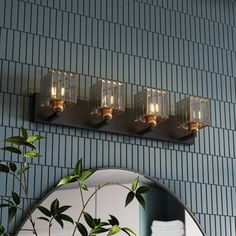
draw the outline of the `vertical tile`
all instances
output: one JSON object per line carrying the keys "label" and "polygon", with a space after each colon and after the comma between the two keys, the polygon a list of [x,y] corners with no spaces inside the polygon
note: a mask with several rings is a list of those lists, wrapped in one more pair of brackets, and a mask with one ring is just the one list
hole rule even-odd
{"label": "vertical tile", "polygon": [[[161,177],[164,184],[170,188],[190,207],[197,212],[197,216],[209,235],[235,235],[235,223],[236,205],[234,205],[236,176],[234,172],[235,166],[235,100],[235,79],[236,71],[233,65],[235,58],[235,20],[233,3],[212,1],[190,1],[185,0],[171,1],[142,0],[136,1],[84,0],[38,1],[12,1],[0,0],[0,77],[0,101],[4,103],[0,108],[0,133],[2,138],[18,133],[21,126],[30,127],[35,131],[46,131],[46,139],[41,141],[39,148],[45,158],[33,161],[30,186],[38,186],[30,192],[31,197],[41,197],[61,176],[66,175],[71,167],[82,157],[86,167],[97,166],[120,166],[142,171],[154,177]],[[190,147],[118,135],[75,129],[77,130],[28,122],[28,94],[39,90],[41,76],[49,68],[60,69],[80,73],[81,83],[81,98],[88,98],[88,86],[100,77],[132,83],[127,85],[128,99],[127,103],[130,107],[133,101],[131,95],[146,86],[163,88],[172,91],[171,98],[176,99],[184,94],[208,97],[211,99],[212,117],[212,127],[200,131],[194,146]],[[16,184],[10,179],[3,179],[8,186],[2,195],[8,194],[11,186]],[[4,160],[13,160],[14,156],[3,154]],[[41,179],[36,183],[35,175]],[[175,110],[173,103],[170,110]]]}

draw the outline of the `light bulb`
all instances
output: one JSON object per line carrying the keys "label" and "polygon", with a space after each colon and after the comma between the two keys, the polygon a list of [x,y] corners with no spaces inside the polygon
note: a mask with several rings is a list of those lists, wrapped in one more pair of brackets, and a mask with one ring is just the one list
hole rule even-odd
{"label": "light bulb", "polygon": [[201,110],[200,112],[199,110],[198,115],[199,121],[201,118]]}
{"label": "light bulb", "polygon": [[51,95],[54,99],[56,97],[57,89],[56,87],[52,87],[51,90]]}
{"label": "light bulb", "polygon": [[110,101],[111,99],[111,105],[115,104],[114,103],[114,97],[112,95]]}
{"label": "light bulb", "polygon": [[65,94],[65,88],[63,86],[61,89],[61,96],[64,96]]}
{"label": "light bulb", "polygon": [[154,104],[152,102],[150,105],[150,113],[154,113],[155,112],[154,108]]}

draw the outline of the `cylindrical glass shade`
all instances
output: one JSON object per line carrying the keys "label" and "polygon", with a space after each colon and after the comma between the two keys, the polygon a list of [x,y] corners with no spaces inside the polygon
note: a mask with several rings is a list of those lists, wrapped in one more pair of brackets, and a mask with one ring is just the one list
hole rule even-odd
{"label": "cylindrical glass shade", "polygon": [[178,125],[192,132],[196,132],[199,129],[210,125],[210,108],[209,99],[194,96],[190,96],[186,98],[178,102],[177,102],[176,106],[177,118]]}
{"label": "cylindrical glass shade", "polygon": [[146,123],[151,126],[156,126],[158,122],[168,119],[169,115],[168,95],[166,91],[161,90],[157,89],[152,89],[148,88],[143,90],[134,96],[134,106],[137,119],[141,121]]}
{"label": "cylindrical glass shade", "polygon": [[62,111],[64,110],[73,104],[77,103],[78,89],[78,82],[73,74],[68,73],[59,71],[51,71],[46,75],[42,78],[41,83],[40,96],[41,106],[57,111]]}
{"label": "cylindrical glass shade", "polygon": [[112,119],[113,116],[121,112],[125,111],[125,101],[124,84],[117,82],[106,80],[100,80],[95,84],[90,87],[90,100],[91,112],[92,114],[96,114],[101,116],[105,119]]}

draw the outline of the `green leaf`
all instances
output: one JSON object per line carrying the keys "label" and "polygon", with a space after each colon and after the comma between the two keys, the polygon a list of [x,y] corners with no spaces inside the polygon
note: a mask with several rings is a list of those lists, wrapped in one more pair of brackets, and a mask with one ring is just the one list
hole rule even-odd
{"label": "green leaf", "polygon": [[10,169],[9,168],[6,164],[2,163],[0,163],[0,172],[2,172],[9,173]]}
{"label": "green leaf", "polygon": [[0,225],[0,234],[2,234],[5,230],[4,226],[2,225]]}
{"label": "green leaf", "polygon": [[21,129],[24,140],[27,140],[28,136],[27,130],[25,128],[21,127]]}
{"label": "green leaf", "polygon": [[57,199],[55,199],[51,204],[50,210],[52,215],[55,216],[56,215],[59,208],[59,200]]}
{"label": "green leaf", "polygon": [[110,224],[106,222],[102,222],[98,225],[102,226],[106,226],[110,225]]}
{"label": "green leaf", "polygon": [[12,196],[13,200],[17,206],[18,205],[20,204],[20,199],[19,195],[15,192],[12,191]]}
{"label": "green leaf", "polygon": [[114,225],[114,227],[113,225],[108,234],[108,236],[116,234],[121,231],[120,227],[118,225]]}
{"label": "green leaf", "polygon": [[83,183],[79,183],[80,188],[84,190],[88,191],[87,185]]}
{"label": "green leaf", "polygon": [[44,217],[38,217],[37,219],[43,220],[49,222],[50,220],[48,218]]}
{"label": "green leaf", "polygon": [[91,235],[95,235],[109,231],[110,230],[105,228],[99,227],[94,229],[93,229],[90,234]]}
{"label": "green leaf", "polygon": [[139,176],[137,176],[132,183],[132,189],[134,192],[137,188],[139,180]]}
{"label": "green leaf", "polygon": [[30,147],[36,150],[37,149],[35,145],[31,143],[25,141],[24,143],[23,141],[23,145]]}
{"label": "green leaf", "polygon": [[32,143],[43,138],[45,138],[39,135],[31,135],[33,136],[29,136],[26,141],[30,143]]}
{"label": "green leaf", "polygon": [[130,233],[134,235],[137,235],[132,229],[125,227],[123,229],[122,227],[122,232],[123,230],[126,234],[130,235]]}
{"label": "green leaf", "polygon": [[12,172],[14,172],[18,169],[17,168],[16,164],[11,162],[9,165],[10,168]]}
{"label": "green leaf", "polygon": [[1,200],[7,202],[12,206],[14,206],[14,202],[10,201],[12,200],[3,199]]}
{"label": "green leaf", "polygon": [[77,227],[77,228],[81,234],[83,236],[88,236],[88,234],[87,230],[84,225],[80,223],[76,223]]}
{"label": "green leaf", "polygon": [[57,186],[60,186],[65,184],[70,183],[71,179],[71,176],[67,176],[63,178],[62,178],[58,184]]}
{"label": "green leaf", "polygon": [[77,163],[75,169],[75,175],[78,175],[80,177],[82,173],[82,167],[83,169],[82,163],[82,159],[80,159]]}
{"label": "green leaf", "polygon": [[21,150],[17,148],[11,146],[7,146],[0,149],[2,150],[12,152],[18,154],[22,154]]}
{"label": "green leaf", "polygon": [[140,204],[141,204],[144,209],[145,209],[145,201],[142,195],[140,194],[136,194],[136,198]]}
{"label": "green leaf", "polygon": [[40,153],[37,151],[29,151],[25,153],[24,156],[24,157],[29,158],[31,158],[40,157]]}
{"label": "green leaf", "polygon": [[93,219],[91,215],[89,213],[85,212],[83,212],[84,218],[89,227],[93,229],[94,227],[95,229],[95,224]]}
{"label": "green leaf", "polygon": [[78,181],[79,176],[77,175],[73,176],[70,176],[70,183],[72,183]]}
{"label": "green leaf", "polygon": [[142,186],[138,188],[136,192],[138,194],[143,194],[149,191],[149,187],[147,186]]}
{"label": "green leaf", "polygon": [[5,233],[5,229],[4,226],[0,224],[0,235],[3,236],[9,236],[9,235],[6,231]]}
{"label": "green leaf", "polygon": [[10,223],[15,216],[17,211],[17,208],[13,206],[14,207],[10,207],[8,210],[8,222]]}
{"label": "green leaf", "polygon": [[96,226],[100,224],[101,220],[102,219],[98,219],[94,218],[94,222]]}
{"label": "green leaf", "polygon": [[84,181],[90,177],[96,170],[92,169],[88,170],[82,173],[80,178],[78,178],[82,181]]}
{"label": "green leaf", "polygon": [[20,136],[15,136],[5,139],[5,141],[10,143],[18,145],[22,145],[24,141],[24,138]]}
{"label": "green leaf", "polygon": [[70,208],[72,207],[70,206],[64,205],[66,206],[62,206],[58,209],[57,213],[59,214],[65,211]]}
{"label": "green leaf", "polygon": [[125,207],[128,206],[129,203],[131,203],[135,196],[134,192],[130,191],[127,196],[125,204]]}
{"label": "green leaf", "polygon": [[60,219],[61,219],[61,220],[70,222],[70,223],[74,224],[74,220],[69,216],[64,214],[61,214],[56,217]]}
{"label": "green leaf", "polygon": [[64,224],[62,220],[60,218],[56,217],[54,219],[60,224],[61,228],[64,228]]}
{"label": "green leaf", "polygon": [[111,215],[109,215],[111,219],[107,221],[109,221],[109,222],[112,226],[117,225],[119,226],[119,222],[117,218],[115,216]]}
{"label": "green leaf", "polygon": [[18,171],[17,171],[16,175],[19,176],[21,175],[29,169],[30,168],[27,164],[23,167]]}
{"label": "green leaf", "polygon": [[131,236],[131,235],[126,229],[122,228],[121,230],[127,234],[127,235]]}
{"label": "green leaf", "polygon": [[37,206],[37,207],[42,213],[48,217],[51,217],[52,216],[50,211],[46,208],[42,206]]}
{"label": "green leaf", "polygon": [[1,205],[0,203],[0,208],[7,207],[11,207],[13,205],[9,204],[2,203]]}

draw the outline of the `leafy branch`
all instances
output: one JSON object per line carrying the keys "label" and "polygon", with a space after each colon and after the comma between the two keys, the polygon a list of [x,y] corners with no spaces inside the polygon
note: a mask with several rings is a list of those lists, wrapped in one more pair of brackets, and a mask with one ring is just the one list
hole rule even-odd
{"label": "leafy branch", "polygon": [[[27,215],[32,225],[34,235],[38,235],[35,228],[35,223],[32,218],[31,210],[31,206],[30,202],[28,198],[28,183],[27,172],[30,168],[28,162],[27,164],[27,159],[30,158],[40,157],[40,153],[34,143],[35,142],[43,138],[42,136],[38,135],[33,135],[29,136],[27,130],[22,127],[21,130],[22,136],[15,136],[5,139],[5,142],[9,145],[0,149],[5,151],[19,155],[22,155],[23,160],[19,169],[18,169],[17,165],[13,162],[5,163],[0,161],[0,172],[12,175],[19,183],[25,195],[26,199],[27,208],[29,211]],[[12,196],[13,201],[1,198],[2,204],[0,204],[0,208],[8,207],[8,222],[10,223],[16,214],[18,209],[22,211],[24,210],[19,207],[20,203],[20,198],[18,193],[12,192]],[[0,235],[8,235],[3,225],[0,225]]]}
{"label": "leafy branch", "polygon": [[[82,160],[79,160],[76,165],[73,174],[62,178],[58,184],[60,186],[75,182],[78,183],[82,204],[82,209],[76,221],[73,220],[70,216],[64,213],[72,206],[63,205],[65,206],[60,206],[59,200],[55,199],[51,204],[49,209],[40,205],[36,206],[43,215],[37,219],[48,222],[48,234],[51,235],[51,228],[54,222],[57,222],[64,229],[64,222],[69,222],[75,226],[71,236],[74,236],[77,229],[83,236],[94,236],[98,234],[107,232],[107,236],[114,235],[122,231],[128,235],[136,235],[134,231],[130,228],[121,226],[118,220],[115,216],[111,215],[109,219],[103,221],[99,218],[93,218],[90,214],[85,211],[87,205],[96,194],[99,191],[106,186],[113,185],[117,185],[127,190],[128,192],[125,203],[126,208],[135,198],[145,209],[145,201],[142,195],[149,190],[148,186],[139,186],[139,177],[136,177],[132,183],[131,188],[128,187],[119,183],[107,183],[100,186],[92,193],[86,201],[84,199],[83,193],[89,189],[86,184],[86,180],[94,174],[95,169],[83,170]],[[27,209],[28,209],[27,216],[32,226],[32,229],[23,229],[21,230],[31,231],[34,235],[38,236],[35,225],[37,223],[32,219],[31,204],[28,195],[28,172],[30,167],[27,161],[30,158],[37,158],[41,156],[37,148],[34,143],[44,137],[37,135],[33,135],[29,136],[27,130],[21,127],[22,136],[15,136],[5,139],[5,142],[9,144],[9,145],[2,148],[2,150],[22,156],[23,160],[19,168],[14,162],[0,162],[0,172],[11,175],[18,181],[26,197]],[[24,212],[25,210],[20,207],[21,201],[19,194],[13,191],[12,191],[10,200],[2,198],[1,197],[0,208],[8,208],[8,223],[10,223],[15,217],[18,210]],[[0,236],[7,236],[9,235],[4,226],[0,224]],[[83,215],[87,227],[80,222]]]}
{"label": "leafy branch", "polygon": [[[116,234],[122,231],[129,235],[132,234],[136,235],[133,230],[127,227],[120,227],[119,222],[114,216],[110,215],[111,219],[106,222],[101,222],[101,219],[92,218],[87,212],[85,212],[86,207],[91,200],[96,194],[99,191],[106,186],[111,185],[117,185],[122,187],[129,191],[126,199],[125,206],[131,203],[135,197],[141,205],[145,208],[145,201],[142,195],[149,190],[149,186],[144,186],[138,187],[139,183],[139,179],[138,175],[132,183],[131,189],[126,186],[119,183],[114,183],[112,182],[104,184],[98,187],[90,196],[85,203],[83,199],[83,192],[88,190],[87,186],[84,181],[94,174],[95,170],[91,169],[83,172],[82,160],[79,160],[74,170],[74,174],[69,176],[64,177],[58,184],[59,186],[75,182],[78,182],[81,196],[82,204],[83,206],[80,214],[76,222],[76,225],[72,234],[74,236],[77,229],[84,236],[92,235],[96,235],[100,233],[108,232],[107,236]],[[91,229],[89,233],[85,226],[80,222],[82,215],[83,215],[87,224]],[[110,226],[107,228],[103,226]]]}
{"label": "leafy branch", "polygon": [[52,203],[50,207],[50,209],[48,209],[40,205],[36,207],[46,216],[37,218],[44,221],[47,221],[49,225],[49,236],[51,235],[51,228],[53,220],[57,220],[56,221],[61,227],[62,229],[64,226],[64,221],[70,222],[70,223],[74,224],[74,223],[73,219],[69,216],[63,213],[72,206],[70,206],[65,205],[60,207],[59,204],[59,200],[57,199],[55,199]]}

